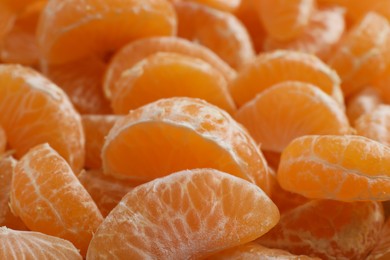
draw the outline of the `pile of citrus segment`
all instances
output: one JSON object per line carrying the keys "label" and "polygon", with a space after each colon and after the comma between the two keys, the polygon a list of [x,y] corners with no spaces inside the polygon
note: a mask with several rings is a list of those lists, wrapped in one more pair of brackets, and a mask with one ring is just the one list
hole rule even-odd
{"label": "pile of citrus segment", "polygon": [[231,259],[349,259],[390,260],[390,0],[61,0],[0,0],[0,259]]}

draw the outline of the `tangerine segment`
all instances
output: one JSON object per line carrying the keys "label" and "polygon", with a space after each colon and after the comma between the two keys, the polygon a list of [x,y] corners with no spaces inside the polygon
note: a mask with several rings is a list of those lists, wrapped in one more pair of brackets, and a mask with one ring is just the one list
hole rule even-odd
{"label": "tangerine segment", "polygon": [[150,55],[160,52],[172,52],[200,59],[208,63],[220,72],[228,82],[236,76],[236,72],[220,58],[210,50],[205,47],[181,38],[171,37],[152,37],[150,38],[140,39],[130,43],[118,51],[113,57],[107,68],[103,81],[104,91],[107,97],[111,97],[111,92],[115,90],[116,81],[121,77],[122,72],[133,67],[134,65]]}
{"label": "tangerine segment", "polygon": [[7,136],[7,141],[10,148],[15,150],[15,155],[19,158],[35,145],[47,142],[66,159],[72,168],[77,174],[83,166],[84,162],[84,138],[80,116],[74,109],[66,94],[59,88],[36,71],[28,68],[17,65],[0,65],[0,80],[2,84],[0,91],[0,124],[6,132]]}
{"label": "tangerine segment", "polygon": [[361,136],[355,136],[351,135],[339,136],[326,135],[324,136],[306,136],[298,138],[291,142],[283,152],[277,175],[278,180],[282,188],[300,194],[309,198],[322,198],[346,201],[385,200],[390,200],[390,148],[380,143]]}
{"label": "tangerine segment", "polygon": [[233,13],[244,25],[248,31],[250,35],[256,53],[263,52],[263,43],[265,38],[267,34],[263,26],[258,18],[258,16],[254,6],[253,0],[241,0],[241,3],[237,10]]}
{"label": "tangerine segment", "polygon": [[176,171],[197,168],[214,168],[248,180],[266,189],[266,183],[267,165],[262,154],[253,140],[245,130],[226,112],[200,99],[186,98],[171,98],[157,101],[132,111],[122,119],[118,120],[107,136],[102,152],[103,168],[105,173],[121,178],[129,178],[141,181],[147,181],[164,176]]}
{"label": "tangerine segment", "polygon": [[187,97],[200,98],[225,110],[231,114],[235,111],[235,105],[228,89],[227,83],[220,72],[207,63],[200,59],[174,53],[156,53],[141,61],[129,69],[123,72],[121,78],[117,81],[115,89],[112,93],[111,101],[113,110],[116,114],[127,114],[129,110],[134,109],[162,98],[177,97]]}
{"label": "tangerine segment", "polygon": [[210,257],[205,259],[214,260],[260,260],[258,259],[265,260],[274,260],[278,259],[289,260],[319,260],[319,258],[311,257],[303,255],[294,255],[284,250],[267,248],[259,244],[254,242],[249,243],[245,244],[239,246],[224,250],[215,254]]}
{"label": "tangerine segment", "polygon": [[1,60],[5,63],[16,63],[33,66],[38,64],[39,53],[38,48],[36,41],[36,28],[38,21],[40,15],[42,10],[46,4],[46,0],[42,0],[44,1],[39,1],[25,8],[25,9],[17,18],[11,31],[7,34],[5,38],[0,52],[0,56]]}
{"label": "tangerine segment", "polygon": [[320,4],[327,5],[337,5],[341,6],[345,8],[347,12],[347,17],[353,22],[355,22],[361,19],[367,13],[376,9],[377,6],[382,6],[381,10],[382,12],[386,12],[386,10],[383,10],[383,6],[380,5],[389,1],[385,0],[373,0],[369,1],[365,0],[352,0],[354,1],[346,0],[318,0],[319,5]]}
{"label": "tangerine segment", "polygon": [[112,115],[82,115],[82,121],[86,140],[85,147],[85,151],[86,156],[85,161],[85,167],[89,169],[100,169],[102,166],[101,152],[105,141],[105,138],[115,123],[122,116]]}
{"label": "tangerine segment", "polygon": [[390,259],[390,219],[387,219],[386,223],[384,226],[382,230],[376,246],[372,252],[370,254],[367,259],[368,260],[385,260]]}
{"label": "tangerine segment", "polygon": [[27,229],[21,220],[17,217],[13,215],[8,205],[10,196],[11,184],[13,171],[16,165],[16,160],[9,156],[10,157],[4,157],[0,159],[0,226],[6,226],[13,229],[23,230]]}
{"label": "tangerine segment", "polygon": [[277,177],[275,171],[269,168],[268,172],[270,187],[270,197],[271,199],[275,204],[278,208],[280,213],[282,214],[287,211],[297,207],[309,201],[310,200],[300,195],[295,193],[289,192],[281,188],[277,180]]}
{"label": "tangerine segment", "polygon": [[121,200],[128,192],[140,183],[130,181],[120,180],[110,176],[104,175],[101,170],[91,170],[89,171],[83,171],[78,177],[81,183],[92,197],[101,212],[103,217],[107,216],[110,212]]}
{"label": "tangerine segment", "polygon": [[7,139],[6,134],[4,129],[0,126],[0,155],[6,151],[7,141]]}
{"label": "tangerine segment", "polygon": [[363,115],[356,121],[355,126],[358,134],[369,138],[377,141],[388,146],[390,145],[390,105],[379,105],[372,111],[367,113]]}
{"label": "tangerine segment", "polygon": [[381,98],[382,97],[384,102],[389,103],[390,103],[390,87],[389,89],[390,81],[390,66],[388,66],[388,68],[382,73],[373,80],[372,85],[380,94]]}
{"label": "tangerine segment", "polygon": [[106,98],[103,92],[102,85],[102,80],[107,66],[102,60],[96,57],[90,57],[79,60],[59,65],[49,65],[44,68],[44,74],[48,77],[65,91],[78,111],[83,114],[108,114],[112,113],[110,103]]}
{"label": "tangerine segment", "polygon": [[0,227],[0,243],[2,246],[2,250],[0,250],[0,259],[50,259],[67,260],[71,259],[80,260],[83,258],[73,244],[66,240],[36,232],[26,231],[17,231],[4,227]]}
{"label": "tangerine segment", "polygon": [[314,85],[309,84],[297,81],[286,81],[275,85],[257,95],[254,99],[247,103],[239,109],[236,115],[236,119],[246,127],[254,139],[261,144],[262,149],[275,152],[282,152],[289,143],[294,139],[300,136],[314,134],[348,134],[350,131],[349,122],[344,112],[337,102]]}
{"label": "tangerine segment", "polygon": [[176,31],[176,16],[172,4],[165,0],[113,0],[109,1],[91,0],[54,0],[48,2],[42,14],[37,32],[38,43],[44,59],[50,63],[64,63],[80,59],[95,54],[105,54],[116,50],[131,41],[140,38],[155,36],[173,35]]}
{"label": "tangerine segment", "polygon": [[377,76],[386,69],[390,61],[390,27],[388,21],[383,17],[375,13],[368,13],[360,22],[353,27],[340,43],[339,46],[329,60],[329,65],[337,71],[342,80],[342,86],[345,96],[349,96],[371,82]]}
{"label": "tangerine segment", "polygon": [[377,106],[383,103],[382,97],[379,92],[374,87],[368,87],[363,89],[351,97],[347,100],[346,113],[348,117],[351,124],[354,125],[357,119],[364,114],[372,112]]}
{"label": "tangerine segment", "polygon": [[7,34],[12,28],[17,16],[16,15],[7,5],[2,2],[0,4],[0,49],[1,51],[2,45],[1,41],[2,42],[4,38]]}
{"label": "tangerine segment", "polygon": [[170,0],[171,2],[180,1],[184,1],[182,2],[188,1],[195,2],[201,4],[206,5],[213,8],[223,11],[230,12],[235,11],[239,6],[242,0],[227,0],[229,1],[223,0]]}
{"label": "tangerine segment", "polygon": [[233,98],[239,108],[255,97],[259,93],[275,84],[288,80],[294,80],[309,83],[317,86],[330,95],[340,104],[344,102],[342,92],[340,88],[340,80],[337,74],[318,58],[312,55],[293,51],[284,51],[280,50],[259,55],[251,64],[242,69],[235,80],[230,83],[230,88]]}
{"label": "tangerine segment", "polygon": [[289,40],[300,34],[309,23],[310,19],[315,7],[315,0],[291,0],[287,1],[283,0],[275,0],[271,1],[267,0],[259,0],[254,2],[258,14],[268,34],[274,38],[280,40]]}
{"label": "tangerine segment", "polygon": [[254,58],[255,54],[250,37],[246,29],[238,19],[234,15],[201,5],[189,2],[175,2],[175,8],[178,18],[178,36],[188,39],[211,49],[231,66],[236,69],[240,69]]}
{"label": "tangerine segment", "polygon": [[103,220],[103,218],[96,205],[88,193],[80,183],[65,160],[54,150],[46,143],[35,147],[28,152],[17,164],[14,171],[12,182],[10,205],[13,212],[20,217],[29,229],[69,240],[85,255],[90,241],[94,232]]}
{"label": "tangerine segment", "polygon": [[231,12],[235,10],[239,7],[240,3],[243,0],[228,0],[230,1],[222,0],[194,0],[197,2],[202,4],[207,5],[216,9],[218,9],[222,11],[226,11]]}
{"label": "tangerine segment", "polygon": [[43,2],[41,1],[47,2],[47,0],[2,0],[2,1],[4,4],[6,6],[11,10],[18,13],[19,14],[26,10],[27,9],[32,5],[36,4],[38,2]]}
{"label": "tangerine segment", "polygon": [[300,51],[313,54],[324,60],[328,57],[335,46],[340,40],[346,28],[344,17],[344,10],[338,7],[329,7],[325,8],[322,8],[314,12],[310,19],[310,22],[300,34],[288,41],[281,41],[269,36],[266,39],[264,43],[264,48],[266,51],[270,51],[278,49],[286,49]]}
{"label": "tangerine segment", "polygon": [[302,205],[283,214],[278,225],[268,233],[261,237],[256,241],[268,247],[275,248],[280,248],[289,251],[294,254],[303,254],[311,256],[316,256],[322,259],[364,259],[374,246],[377,240],[384,221],[383,209],[380,202],[360,202],[348,203],[326,200],[314,200]]}
{"label": "tangerine segment", "polygon": [[224,249],[246,243],[262,235],[275,226],[279,218],[278,209],[260,188],[246,181],[228,174],[212,169],[195,169],[175,173],[139,186],[129,192],[107,217],[92,239],[87,255],[88,259],[120,258],[135,259],[170,259],[201,258]]}

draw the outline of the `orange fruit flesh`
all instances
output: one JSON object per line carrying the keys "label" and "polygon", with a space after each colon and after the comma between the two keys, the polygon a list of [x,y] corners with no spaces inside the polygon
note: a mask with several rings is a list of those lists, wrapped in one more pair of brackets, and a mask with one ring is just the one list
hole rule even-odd
{"label": "orange fruit flesh", "polygon": [[325,135],[323,136],[306,136],[298,138],[291,142],[283,152],[277,175],[278,181],[283,189],[300,194],[309,198],[330,199],[345,201],[389,200],[390,196],[390,184],[389,180],[390,176],[390,149],[386,146],[380,143],[361,136],[354,136],[350,135],[340,136]]}
{"label": "orange fruit flesh", "polygon": [[10,205],[14,213],[19,216],[30,230],[41,232],[46,234],[60,237],[71,241],[77,248],[81,250],[81,254],[85,255],[90,241],[93,234],[103,220],[103,218],[96,205],[88,193],[83,187],[73,173],[70,167],[62,157],[47,144],[43,144],[35,147],[28,152],[17,164],[14,173],[12,181]]}
{"label": "orange fruit flesh", "polygon": [[111,92],[114,91],[116,82],[124,71],[133,67],[137,63],[151,55],[160,52],[167,52],[180,54],[200,59],[208,63],[220,72],[228,82],[236,76],[236,72],[213,52],[205,47],[181,38],[169,37],[150,37],[152,38],[141,39],[130,43],[118,51],[113,57],[107,68],[104,78],[104,92],[107,97],[111,97]]}
{"label": "orange fruit flesh", "polygon": [[95,54],[106,54],[116,50],[130,41],[135,39],[153,36],[169,36],[174,34],[176,30],[176,19],[174,10],[171,4],[164,0],[114,0],[108,1],[87,0],[81,1],[75,0],[63,2],[62,0],[49,1],[41,17],[37,33],[38,41],[43,58],[49,63],[53,63],[58,64],[80,59]]}
{"label": "orange fruit flesh", "polygon": [[289,40],[301,33],[308,24],[312,13],[314,10],[315,4],[315,0],[291,0],[287,2],[282,0],[275,0],[271,1],[265,0],[257,0],[259,1],[254,1],[256,9],[263,24],[268,34],[276,39],[283,40]]}
{"label": "orange fruit flesh", "polygon": [[[141,181],[146,181],[169,174],[176,171],[195,168],[212,168],[224,171],[252,182],[266,189],[266,163],[262,154],[246,131],[231,118],[226,112],[199,99],[185,98],[172,98],[160,100],[135,110],[130,111],[128,115],[117,121],[106,138],[102,153],[104,172],[119,178],[128,178]],[[209,156],[204,156],[205,152]],[[133,158],[130,162],[128,158]]]}
{"label": "orange fruit flesh", "polygon": [[[244,180],[213,169],[196,169],[175,173],[163,178],[155,180],[139,186],[129,192],[107,217],[98,230],[91,242],[88,252],[87,258],[102,257],[125,257],[134,259],[141,258],[157,258],[161,259],[176,258],[180,259],[188,257],[195,258],[205,257],[220,250],[248,242],[262,235],[277,223],[279,216],[276,206],[272,202],[258,187]],[[243,196],[247,200],[242,200]]]}
{"label": "orange fruit flesh", "polygon": [[354,125],[357,119],[364,114],[372,112],[379,105],[383,103],[382,95],[374,88],[370,87],[365,88],[359,92],[348,99],[347,100],[346,113],[351,124]]}
{"label": "orange fruit flesh", "polygon": [[213,255],[205,259],[222,260],[232,260],[237,259],[235,260],[243,259],[252,260],[261,259],[270,260],[275,259],[298,260],[319,260],[319,258],[302,255],[294,255],[284,250],[267,248],[259,244],[254,242],[250,242],[250,243],[224,250]]}
{"label": "orange fruit flesh", "polygon": [[48,0],[3,0],[4,5],[8,7],[11,10],[15,12],[20,14],[21,13],[27,9],[28,9],[28,7],[37,3],[38,2],[44,2]]}
{"label": "orange fruit flesh", "polygon": [[1,49],[0,56],[1,60],[5,63],[16,63],[33,66],[37,66],[39,57],[38,48],[36,40],[36,28],[40,14],[46,3],[46,0],[38,1],[33,4],[28,6],[17,18],[11,31],[7,34],[5,38]]}
{"label": "orange fruit flesh", "polygon": [[65,91],[77,110],[82,114],[108,114],[112,113],[110,103],[105,96],[102,89],[102,80],[106,69],[106,65],[103,61],[96,57],[83,58],[84,59],[58,65],[47,65],[44,69],[44,74]]}
{"label": "orange fruit flesh", "polygon": [[368,260],[384,260],[389,259],[390,255],[390,219],[388,218],[384,226],[383,227],[378,240],[377,239],[377,244],[373,251],[370,254],[367,259]]}
{"label": "orange fruit flesh", "polygon": [[264,48],[266,51],[270,51],[278,49],[285,49],[305,52],[316,55],[326,61],[332,51],[340,40],[345,30],[344,14],[343,9],[336,7],[327,7],[325,8],[321,8],[312,15],[309,23],[301,33],[292,39],[287,41],[282,41],[275,39],[270,36],[267,37],[264,43]]}
{"label": "orange fruit flesh", "polygon": [[2,47],[2,42],[9,31],[11,30],[16,19],[16,14],[7,6],[3,3],[0,3],[0,51]]}
{"label": "orange fruit flesh", "polygon": [[111,102],[114,112],[118,114],[127,114],[129,110],[134,109],[160,99],[172,97],[187,97],[200,98],[225,110],[231,114],[235,111],[235,105],[228,90],[227,83],[223,76],[215,69],[207,63],[199,59],[173,53],[157,53],[139,62],[130,69],[123,72],[121,77],[116,84],[115,90],[112,94]]}
{"label": "orange fruit flesh", "polygon": [[338,259],[342,258],[353,259],[364,259],[375,245],[384,221],[383,209],[380,203],[376,202],[363,202],[345,203],[336,201],[320,200],[315,200],[302,205],[283,214],[277,226],[259,239],[255,241],[270,248],[281,248],[295,254],[303,254],[311,256],[316,256],[322,259]]}
{"label": "orange fruit flesh", "polygon": [[0,155],[6,151],[7,141],[7,139],[6,134],[4,129],[0,126]]}
{"label": "orange fruit flesh", "polygon": [[390,126],[390,105],[379,105],[372,111],[363,115],[356,120],[355,127],[358,134],[377,141],[388,146],[390,145],[390,131],[388,130]]}
{"label": "orange fruit flesh", "polygon": [[83,167],[84,161],[84,138],[80,116],[76,112],[64,92],[40,74],[31,69],[17,65],[0,65],[0,77],[2,84],[0,91],[0,124],[5,130],[7,137],[7,143],[10,149],[15,151],[15,155],[18,159],[25,154],[28,150],[38,144],[47,142],[69,162],[73,170],[77,173]]}
{"label": "orange fruit flesh", "polygon": [[233,13],[244,25],[250,35],[254,48],[256,53],[263,51],[263,42],[267,35],[264,28],[259,19],[256,11],[253,5],[255,1],[249,0],[241,0],[241,3],[237,10]]}
{"label": "orange fruit flesh", "polygon": [[379,93],[384,102],[389,103],[390,103],[390,91],[388,85],[389,87],[390,81],[390,66],[388,66],[387,69],[373,80],[372,85]]}
{"label": "orange fruit flesh", "polygon": [[27,230],[27,228],[21,220],[21,219],[15,216],[11,211],[9,206],[9,202],[11,186],[13,171],[16,165],[16,160],[9,156],[10,157],[0,157],[0,216],[0,226],[5,226],[9,228],[20,230]]}
{"label": "orange fruit flesh", "polygon": [[67,260],[69,259],[80,260],[83,258],[72,243],[66,240],[36,232],[26,231],[17,231],[4,227],[0,227],[0,243],[2,246],[2,250],[0,250],[0,259],[48,259]]}
{"label": "orange fruit flesh", "polygon": [[[240,108],[236,115],[236,119],[245,126],[256,141],[261,144],[262,149],[281,153],[288,144],[294,139],[300,136],[314,134],[348,134],[350,131],[349,122],[344,112],[339,106],[336,101],[313,85],[295,81],[285,81],[271,87],[259,94],[252,100]],[[290,107],[294,107],[293,111]]]}
{"label": "orange fruit flesh", "polygon": [[106,217],[110,212],[121,200],[129,191],[140,184],[136,182],[126,181],[114,178],[110,176],[104,175],[101,170],[92,170],[88,171],[83,171],[78,177],[81,183],[85,188],[91,196],[104,217]]}
{"label": "orange fruit flesh", "polygon": [[390,61],[390,27],[388,21],[383,17],[375,13],[368,13],[356,26],[352,28],[344,38],[335,51],[330,57],[328,63],[331,67],[337,71],[343,81],[342,88],[345,95],[347,97],[363,88],[372,81],[386,69]]}
{"label": "orange fruit flesh", "polygon": [[[227,1],[223,0],[190,0],[188,1],[196,2],[200,4],[206,5],[219,10],[224,11],[230,12],[235,10],[239,6],[240,0],[231,0]],[[182,0],[176,0],[179,1],[184,1]],[[173,1],[175,0],[170,0]],[[187,0],[183,0],[185,1]]]}
{"label": "orange fruit flesh", "polygon": [[102,148],[104,144],[105,138],[115,123],[122,116],[110,115],[83,115],[82,120],[85,136],[86,141],[85,146],[85,155],[86,153],[85,162],[85,168],[90,169],[98,169],[102,168],[102,163],[101,154]]}
{"label": "orange fruit flesh", "polygon": [[276,51],[258,55],[253,62],[240,71],[237,77],[230,85],[230,90],[234,100],[239,108],[247,102],[253,99],[255,96],[271,86],[284,81],[300,81],[312,84],[318,87],[326,93],[330,95],[343,107],[344,101],[340,86],[340,80],[337,74],[319,59],[313,55],[292,51]]}
{"label": "orange fruit flesh", "polygon": [[215,52],[220,57],[224,60],[231,66],[236,69],[240,69],[245,65],[251,62],[255,55],[249,34],[245,28],[234,15],[216,10],[202,5],[188,2],[178,2],[174,4],[178,19],[178,36],[190,40],[207,47]]}

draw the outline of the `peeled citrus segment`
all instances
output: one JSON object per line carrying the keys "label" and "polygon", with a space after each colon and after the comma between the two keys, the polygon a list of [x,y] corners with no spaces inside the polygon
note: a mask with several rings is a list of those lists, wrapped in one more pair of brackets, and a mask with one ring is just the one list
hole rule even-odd
{"label": "peeled citrus segment", "polygon": [[4,129],[0,126],[0,155],[6,151],[7,141],[7,139],[6,134]]}
{"label": "peeled citrus segment", "polygon": [[241,0],[195,0],[169,0],[172,2],[176,2],[174,1],[181,2],[179,1],[186,2],[193,2],[208,6],[222,11],[231,12],[237,9],[239,6],[241,2]]}
{"label": "peeled citrus segment", "polygon": [[239,178],[213,169],[195,169],[175,173],[139,186],[129,192],[107,217],[93,237],[87,255],[88,259],[118,258],[139,259],[151,258],[160,259],[168,259],[201,258],[223,249],[246,243],[255,239],[268,231],[277,223],[279,216],[277,208],[259,187]]}
{"label": "peeled citrus segment", "polygon": [[294,254],[303,254],[311,256],[316,256],[322,259],[364,259],[367,255],[374,247],[384,221],[383,208],[379,202],[360,202],[348,203],[326,200],[315,200],[300,206],[283,214],[277,226],[256,241],[265,246],[273,248],[280,248],[288,251]]}
{"label": "peeled citrus segment", "polygon": [[195,42],[201,45],[208,47],[235,69],[239,69],[251,61],[255,57],[255,53],[251,41],[250,37],[246,29],[234,15],[201,5],[189,2],[175,2],[175,8],[178,18],[178,36]]}
{"label": "peeled citrus segment", "polygon": [[36,145],[47,142],[62,156],[66,159],[77,175],[84,163],[84,138],[81,120],[80,116],[75,110],[65,93],[59,88],[36,71],[28,68],[17,65],[0,65],[0,79],[1,83],[0,92],[0,124],[5,130],[7,137],[7,142],[10,148],[15,151],[15,156],[19,158],[25,154],[28,150]]}
{"label": "peeled citrus segment", "polygon": [[236,72],[220,58],[210,50],[208,48],[181,38],[171,37],[152,37],[150,38],[141,39],[130,43],[118,51],[113,57],[107,68],[104,79],[104,91],[107,97],[111,97],[111,92],[114,91],[116,82],[124,71],[133,67],[137,63],[151,55],[160,52],[168,52],[180,54],[200,59],[208,63],[220,72],[228,82],[236,76]]}
{"label": "peeled citrus segment", "polygon": [[133,40],[153,36],[163,36],[176,34],[176,17],[172,4],[165,0],[112,0],[108,1],[90,0],[54,0],[48,2],[42,14],[38,28],[37,35],[39,46],[44,60],[49,63],[64,63],[76,60],[96,54],[100,54],[104,55],[118,49]]}
{"label": "peeled citrus segment", "polygon": [[21,13],[31,6],[39,2],[46,2],[49,0],[2,0],[2,1],[4,4],[6,6],[11,10],[19,14]]}
{"label": "peeled citrus segment", "polygon": [[345,96],[349,96],[371,82],[377,76],[386,69],[390,62],[390,27],[388,21],[383,17],[375,13],[368,13],[360,22],[353,27],[339,44],[339,46],[330,57],[328,64],[338,72],[342,80],[342,88]]}
{"label": "peeled citrus segment", "polygon": [[267,248],[255,242],[251,242],[246,244],[224,250],[213,255],[205,259],[214,260],[260,260],[258,259],[267,260],[274,260],[278,259],[289,260],[319,260],[319,258],[311,257],[303,255],[294,255],[284,250]]}
{"label": "peeled citrus segment", "polygon": [[38,21],[40,15],[42,10],[46,4],[46,0],[42,1],[38,1],[31,5],[25,8],[25,9],[17,18],[12,28],[9,33],[5,37],[2,46],[0,49],[0,59],[5,63],[17,63],[25,65],[36,66],[38,65],[39,52],[36,40],[36,28]]}
{"label": "peeled citrus segment", "polygon": [[0,4],[0,51],[2,46],[2,42],[4,38],[7,34],[12,28],[17,16],[16,15],[9,7],[2,2]]}
{"label": "peeled citrus segment", "polygon": [[291,142],[283,152],[277,175],[278,180],[282,188],[302,195],[309,198],[330,199],[345,201],[390,200],[390,148],[380,143],[361,136],[346,135],[342,136],[325,135],[323,136],[306,136],[298,138]]}
{"label": "peeled citrus segment", "polygon": [[337,74],[318,58],[309,54],[292,51],[282,51],[280,50],[259,55],[253,62],[240,71],[237,77],[230,85],[230,89],[234,100],[239,108],[252,99],[259,93],[275,84],[288,80],[295,81],[300,81],[312,84],[318,87],[326,93],[332,96],[339,104],[344,105],[343,95],[340,86],[340,80]]}
{"label": "peeled citrus segment", "polygon": [[90,57],[79,60],[59,65],[47,65],[44,69],[44,74],[48,77],[66,92],[76,109],[82,114],[108,114],[112,113],[110,103],[106,98],[103,92],[102,85],[102,80],[107,66],[103,61],[96,57]]}
{"label": "peeled citrus segment", "polygon": [[390,87],[389,89],[390,81],[390,66],[388,66],[386,70],[375,78],[372,83],[372,85],[380,94],[384,102],[389,103],[390,103]]}
{"label": "peeled citrus segment", "polygon": [[274,38],[280,40],[289,40],[300,34],[309,23],[311,15],[314,10],[315,4],[315,0],[291,0],[287,1],[283,0],[259,0],[254,2],[259,16],[268,34]]}
{"label": "peeled citrus segment", "polygon": [[28,152],[17,164],[14,171],[12,181],[10,205],[13,212],[20,217],[29,229],[69,240],[81,251],[82,255],[86,253],[88,246],[93,234],[103,220],[103,218],[96,205],[88,193],[78,180],[65,160],[54,150],[47,144],[43,144],[35,147]]}
{"label": "peeled citrus segment", "polygon": [[356,23],[365,16],[368,12],[373,11],[377,12],[380,14],[385,14],[388,12],[386,3],[390,3],[386,0],[373,0],[369,1],[365,0],[352,0],[354,1],[346,0],[317,0],[319,4],[326,5],[338,5],[346,9],[347,18],[349,19],[351,23]]}
{"label": "peeled citrus segment", "polygon": [[381,233],[378,240],[377,239],[377,244],[374,249],[367,258],[367,260],[385,260],[390,259],[390,219],[387,219],[386,223],[385,224],[382,229]]}
{"label": "peeled citrus segment", "polygon": [[236,115],[236,119],[246,127],[254,139],[261,144],[261,148],[268,151],[278,152],[282,152],[287,145],[294,139],[300,136],[314,134],[347,134],[351,132],[347,117],[336,101],[318,88],[313,85],[296,81],[286,81],[275,85],[257,95],[254,99],[247,103],[239,109]]}
{"label": "peeled citrus segment", "polygon": [[268,195],[278,208],[280,213],[282,214],[305,203],[309,201],[309,199],[302,196],[296,193],[294,193],[287,191],[280,187],[277,178],[275,171],[271,169],[268,169],[269,183],[270,188],[269,191]]}
{"label": "peeled citrus segment", "polygon": [[14,216],[9,207],[9,202],[11,186],[12,177],[13,171],[16,165],[16,160],[9,156],[10,157],[0,157],[0,181],[1,179],[0,186],[0,227],[5,226],[10,228],[19,230],[23,230],[27,229],[23,222],[18,217]]}
{"label": "peeled citrus segment", "polygon": [[364,136],[377,141],[385,145],[390,146],[390,105],[379,105],[372,111],[365,114],[358,118],[355,124],[355,127],[357,131],[357,134]]}
{"label": "peeled citrus segment", "polygon": [[108,215],[112,209],[116,206],[127,193],[136,186],[141,183],[117,179],[113,177],[105,175],[101,170],[90,170],[88,171],[83,171],[78,177],[81,183],[92,197],[101,212],[104,217]]}
{"label": "peeled citrus segment", "polygon": [[263,51],[263,43],[265,38],[267,34],[260,21],[258,15],[254,6],[254,0],[241,0],[240,6],[238,8],[234,13],[234,14],[244,25],[250,35],[256,53]]}
{"label": "peeled citrus segment", "polygon": [[134,109],[163,98],[178,97],[187,97],[200,98],[225,110],[231,114],[235,113],[235,105],[228,89],[227,82],[219,71],[203,60],[175,53],[157,53],[144,59],[129,69],[123,72],[119,80],[117,81],[115,89],[112,93],[111,103],[115,114],[127,114],[129,110]]}
{"label": "peeled citrus segment", "polygon": [[372,87],[368,87],[363,89],[354,95],[347,99],[346,113],[351,124],[354,125],[357,119],[364,114],[372,112],[378,106],[384,102],[381,95],[380,95],[379,91]]}
{"label": "peeled citrus segment", "polygon": [[312,14],[310,22],[300,34],[288,41],[281,41],[269,36],[266,39],[264,43],[264,50],[269,51],[280,49],[284,49],[300,51],[316,55],[322,59],[326,59],[328,57],[335,46],[340,40],[345,30],[344,14],[343,9],[335,7],[328,7],[326,8],[322,8]]}
{"label": "peeled citrus segment", "polygon": [[265,188],[267,166],[262,154],[249,134],[226,112],[200,99],[184,98],[171,98],[157,101],[132,111],[122,119],[118,120],[106,138],[102,152],[103,168],[105,173],[122,178],[128,178],[141,181],[148,181],[181,170],[197,168],[214,168],[245,179]]}
{"label": "peeled citrus segment", "polygon": [[36,232],[26,231],[16,231],[4,227],[0,227],[0,243],[2,246],[2,250],[0,250],[0,259],[50,259],[67,260],[71,259],[80,260],[83,258],[73,244],[66,240]]}
{"label": "peeled citrus segment", "polygon": [[123,117],[122,116],[112,115],[83,115],[82,120],[85,136],[86,141],[85,146],[85,156],[86,154],[85,163],[85,167],[88,169],[100,169],[102,166],[101,152],[105,141],[105,138],[108,134],[110,130],[118,119]]}

